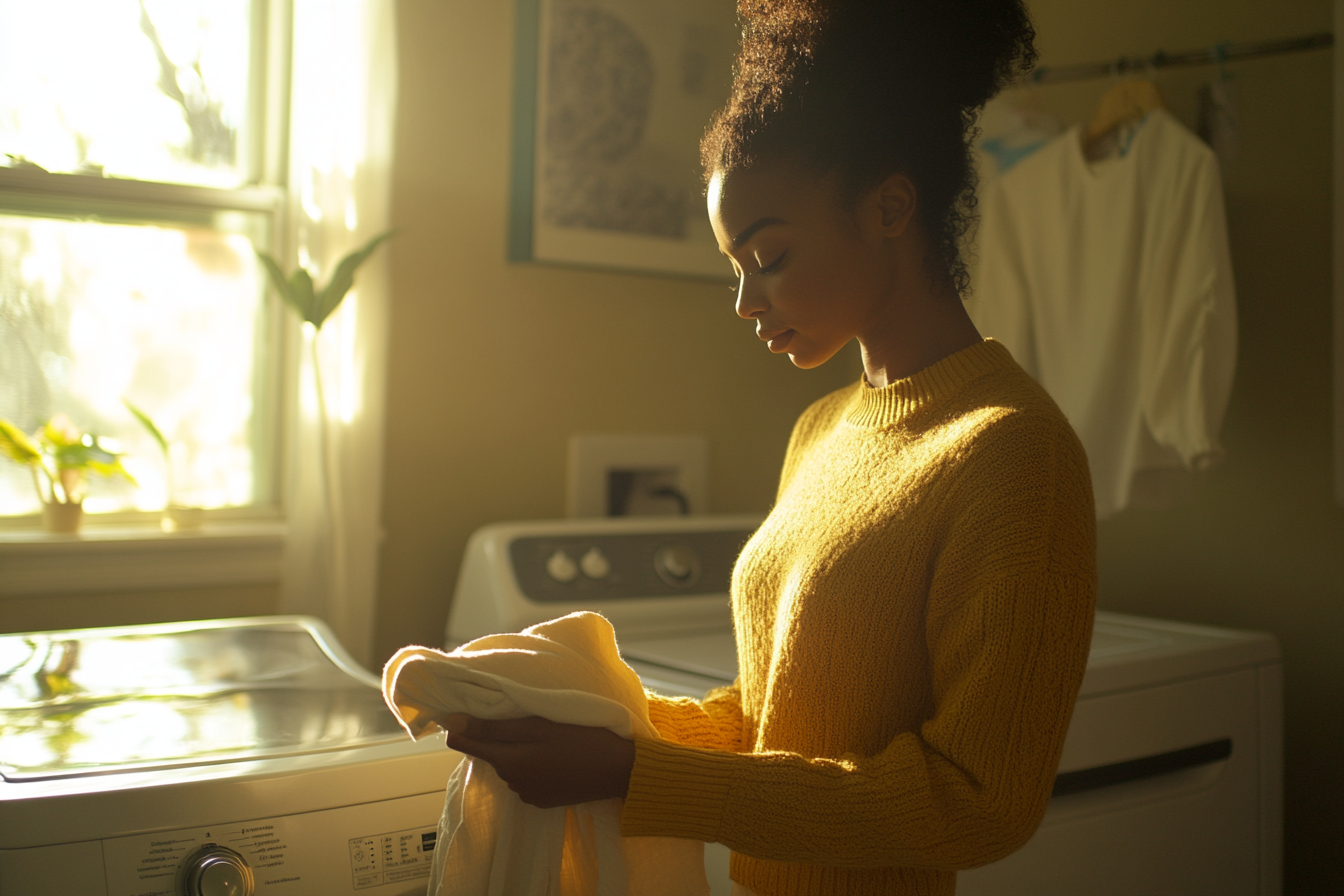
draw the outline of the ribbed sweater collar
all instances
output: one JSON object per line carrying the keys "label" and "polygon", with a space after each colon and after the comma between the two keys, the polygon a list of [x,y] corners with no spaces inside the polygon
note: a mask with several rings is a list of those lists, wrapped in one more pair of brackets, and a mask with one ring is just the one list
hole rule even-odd
{"label": "ribbed sweater collar", "polygon": [[920,411],[947,401],[970,382],[996,369],[1014,364],[1011,355],[1003,345],[987,337],[982,342],[957,352],[910,376],[890,383],[882,388],[871,388],[864,382],[860,383],[856,396],[845,413],[845,420],[853,425],[865,428],[879,428],[901,423]]}

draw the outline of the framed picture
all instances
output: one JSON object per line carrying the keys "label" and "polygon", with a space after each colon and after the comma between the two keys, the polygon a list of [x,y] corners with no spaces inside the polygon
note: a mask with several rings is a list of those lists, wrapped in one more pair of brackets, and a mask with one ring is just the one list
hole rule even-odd
{"label": "framed picture", "polygon": [[731,280],[731,264],[719,253],[707,219],[698,147],[709,119],[728,97],[738,36],[736,4],[727,0],[518,0],[509,240],[509,260],[555,263]]}

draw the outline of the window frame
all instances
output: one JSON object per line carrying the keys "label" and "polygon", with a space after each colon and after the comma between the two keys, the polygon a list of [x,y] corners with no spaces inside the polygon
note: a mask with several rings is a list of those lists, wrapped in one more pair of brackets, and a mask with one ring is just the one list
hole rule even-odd
{"label": "window frame", "polygon": [[[291,0],[252,0],[250,33],[254,60],[250,71],[248,123],[243,143],[245,184],[228,188],[49,172],[28,168],[0,168],[0,213],[73,219],[112,220],[125,223],[170,224],[230,211],[262,216],[271,255],[287,259],[291,242],[288,225],[293,200],[289,190],[289,138],[293,8]],[[0,516],[0,562],[28,557],[40,542],[59,541],[72,542],[61,556],[76,556],[89,551],[106,552],[108,539],[128,549],[137,541],[219,539],[237,544],[240,532],[248,532],[248,551],[258,550],[260,538],[276,556],[264,565],[278,576],[279,552],[283,546],[286,503],[286,446],[290,439],[298,363],[299,330],[281,303],[267,298],[263,306],[262,338],[256,346],[262,383],[254,385],[253,445],[256,482],[253,504],[206,510],[204,531],[166,535],[159,527],[161,511],[126,510],[85,516],[85,537],[53,535],[43,532],[40,514]],[[87,588],[87,577],[62,575],[57,567],[49,591]],[[139,575],[129,572],[106,583],[108,588],[137,587]],[[220,571],[220,554],[200,568],[202,584]],[[89,547],[83,553],[74,542],[84,540]],[[13,590],[0,586],[0,597]]]}

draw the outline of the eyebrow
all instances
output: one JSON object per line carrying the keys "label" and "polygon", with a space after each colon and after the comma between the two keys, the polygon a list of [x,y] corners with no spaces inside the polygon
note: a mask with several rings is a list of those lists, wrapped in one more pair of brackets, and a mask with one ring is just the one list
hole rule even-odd
{"label": "eyebrow", "polygon": [[742,245],[760,230],[768,226],[787,224],[788,222],[783,219],[776,217],[763,217],[750,225],[733,238],[731,247],[736,248]]}

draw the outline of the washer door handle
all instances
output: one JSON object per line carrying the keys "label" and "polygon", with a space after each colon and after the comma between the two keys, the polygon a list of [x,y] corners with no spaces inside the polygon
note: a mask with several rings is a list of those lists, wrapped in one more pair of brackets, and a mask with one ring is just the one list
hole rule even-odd
{"label": "washer door handle", "polygon": [[1230,738],[1223,738],[1202,744],[1137,759],[1057,774],[1051,797],[1085,792],[1132,781],[1155,777],[1228,759],[1232,755],[1233,743]]}

